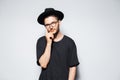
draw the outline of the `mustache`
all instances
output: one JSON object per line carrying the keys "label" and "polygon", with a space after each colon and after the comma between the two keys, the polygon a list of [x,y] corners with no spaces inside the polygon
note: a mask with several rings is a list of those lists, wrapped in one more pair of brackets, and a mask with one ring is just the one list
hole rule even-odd
{"label": "mustache", "polygon": [[53,28],[49,28],[51,29],[47,32],[51,32],[56,29]]}

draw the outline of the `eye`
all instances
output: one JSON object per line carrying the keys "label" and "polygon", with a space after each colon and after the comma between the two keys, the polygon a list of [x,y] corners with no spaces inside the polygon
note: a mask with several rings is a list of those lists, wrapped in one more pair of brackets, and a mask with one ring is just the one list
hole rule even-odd
{"label": "eye", "polygon": [[55,26],[56,22],[52,22],[51,25],[54,26]]}

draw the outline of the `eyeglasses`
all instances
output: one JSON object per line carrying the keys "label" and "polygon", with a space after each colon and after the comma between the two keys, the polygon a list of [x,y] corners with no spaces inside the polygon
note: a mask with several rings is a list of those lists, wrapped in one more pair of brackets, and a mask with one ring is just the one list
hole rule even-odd
{"label": "eyeglasses", "polygon": [[53,26],[53,27],[59,22],[57,21],[53,21],[53,22],[49,24],[46,24],[43,26],[48,27]]}

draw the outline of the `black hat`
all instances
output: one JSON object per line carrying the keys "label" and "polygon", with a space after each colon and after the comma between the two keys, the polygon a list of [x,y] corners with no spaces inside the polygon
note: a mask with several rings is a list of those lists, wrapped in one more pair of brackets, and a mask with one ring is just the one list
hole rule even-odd
{"label": "black hat", "polygon": [[60,11],[56,10],[53,8],[46,8],[44,12],[40,14],[37,20],[38,22],[39,23],[43,25],[44,25],[44,19],[49,16],[54,15],[55,16],[60,20],[62,20],[64,18],[64,14]]}

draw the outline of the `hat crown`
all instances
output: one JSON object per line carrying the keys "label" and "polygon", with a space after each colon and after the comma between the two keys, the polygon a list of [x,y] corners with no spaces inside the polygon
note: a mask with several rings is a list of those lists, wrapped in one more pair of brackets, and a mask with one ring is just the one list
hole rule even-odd
{"label": "hat crown", "polygon": [[40,14],[37,20],[38,22],[39,23],[43,25],[44,25],[44,19],[49,16],[53,15],[57,17],[58,17],[59,20],[62,20],[64,18],[64,14],[60,11],[56,10],[53,8],[46,8],[43,13]]}
{"label": "hat crown", "polygon": [[46,7],[45,12],[54,11],[56,11],[52,8],[47,8]]}

